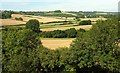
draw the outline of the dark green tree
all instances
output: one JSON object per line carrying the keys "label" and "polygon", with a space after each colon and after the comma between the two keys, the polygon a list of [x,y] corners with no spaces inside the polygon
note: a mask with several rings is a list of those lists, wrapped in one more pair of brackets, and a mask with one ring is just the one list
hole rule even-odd
{"label": "dark green tree", "polygon": [[39,32],[40,30],[40,25],[38,20],[34,19],[30,20],[26,23],[26,28],[30,29],[36,32]]}

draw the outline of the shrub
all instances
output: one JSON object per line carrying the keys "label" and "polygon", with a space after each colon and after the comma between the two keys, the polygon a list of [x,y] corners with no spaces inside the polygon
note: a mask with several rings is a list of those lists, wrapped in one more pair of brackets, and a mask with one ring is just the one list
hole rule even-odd
{"label": "shrub", "polygon": [[18,19],[16,16],[15,20],[23,21],[23,18],[19,17]]}
{"label": "shrub", "polygon": [[80,32],[86,32],[86,30],[81,28],[77,31]]}
{"label": "shrub", "polygon": [[91,25],[91,20],[84,20],[80,22],[79,25]]}

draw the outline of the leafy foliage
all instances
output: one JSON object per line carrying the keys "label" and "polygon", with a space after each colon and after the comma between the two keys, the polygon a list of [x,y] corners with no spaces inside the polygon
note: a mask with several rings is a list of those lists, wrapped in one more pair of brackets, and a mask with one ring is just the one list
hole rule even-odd
{"label": "leafy foliage", "polygon": [[53,12],[60,13],[61,13],[61,10],[56,10]]}
{"label": "leafy foliage", "polygon": [[[117,57],[120,56],[120,55],[115,55],[115,50],[119,49],[117,43],[116,45],[116,40],[118,40],[117,35],[117,30],[118,32],[117,25],[117,21],[116,19],[114,20],[115,19],[111,20],[112,19],[105,21],[100,21],[96,24],[93,27],[89,32],[81,33],[82,35],[77,38],[73,45],[71,47],[75,53],[74,57],[75,56],[78,55],[78,56],[75,60],[77,59],[79,68],[91,69],[91,68],[93,69],[95,67],[99,71],[101,67],[102,71],[109,72],[120,72],[120,66],[119,68],[120,63],[119,62],[120,58]],[[95,70],[91,70],[93,71]],[[79,53],[76,53],[77,52]]]}
{"label": "leafy foliage", "polygon": [[40,46],[37,45],[40,45],[40,42],[38,38],[37,37],[38,35],[34,32],[28,29],[22,30],[19,28],[11,28],[7,29],[4,29],[2,32],[3,37],[2,44],[2,51],[3,57],[2,61],[3,67],[3,72],[10,71],[35,71],[36,69],[37,64],[38,60],[37,61],[38,57],[35,53],[36,53],[36,48]]}
{"label": "leafy foliage", "polygon": [[68,38],[75,38],[77,34],[77,32],[75,28],[71,28],[64,31],[66,32]]}
{"label": "leafy foliage", "polygon": [[30,29],[36,32],[39,32],[40,30],[39,26],[40,27],[39,21],[35,19],[32,19],[30,20],[26,23],[26,28]]}
{"label": "leafy foliage", "polygon": [[3,19],[11,18],[11,12],[7,11],[2,11],[4,12],[0,12],[0,18]]}
{"label": "leafy foliage", "polygon": [[[2,62],[3,66],[3,72],[8,73],[6,72],[13,71],[29,71],[29,73],[38,72],[67,72],[69,71],[79,73],[120,73],[120,47],[118,47],[118,28],[117,19],[115,18],[104,21],[98,21],[97,24],[93,25],[93,28],[89,31],[84,31],[80,29],[79,31],[81,31],[75,41],[71,44],[70,48],[61,48],[58,50],[50,50],[42,46],[38,38],[38,34],[28,29],[22,29],[18,28],[16,29],[14,28],[4,29],[2,33],[3,34],[2,47],[3,58]],[[58,30],[56,32],[60,34],[62,32]],[[74,29],[71,29],[72,31],[68,30],[66,31],[72,32]]]}
{"label": "leafy foliage", "polygon": [[49,38],[73,38],[77,37],[77,33],[81,32],[85,32],[84,28],[83,30],[82,28],[79,32],[79,29],[78,31],[74,28],[69,28],[71,29],[64,30],[60,30],[48,31],[42,32],[40,33],[40,37]]}
{"label": "leafy foliage", "polygon": [[91,25],[91,20],[84,20],[80,22],[79,25]]}

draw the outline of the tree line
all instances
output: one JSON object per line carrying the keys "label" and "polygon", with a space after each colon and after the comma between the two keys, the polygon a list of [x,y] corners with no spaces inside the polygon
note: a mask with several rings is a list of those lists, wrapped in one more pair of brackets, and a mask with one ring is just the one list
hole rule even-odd
{"label": "tree line", "polygon": [[47,38],[76,38],[80,31],[81,32],[87,32],[85,30],[80,28],[81,29],[77,30],[75,28],[71,28],[66,30],[61,30],[47,31],[43,31],[40,33],[40,37]]}

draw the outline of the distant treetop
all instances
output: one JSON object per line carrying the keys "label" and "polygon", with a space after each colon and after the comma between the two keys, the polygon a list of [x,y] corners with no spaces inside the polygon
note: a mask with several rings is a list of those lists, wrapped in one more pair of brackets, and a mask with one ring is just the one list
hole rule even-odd
{"label": "distant treetop", "polygon": [[53,12],[61,13],[61,10],[56,10]]}

